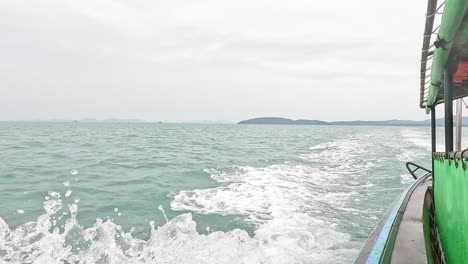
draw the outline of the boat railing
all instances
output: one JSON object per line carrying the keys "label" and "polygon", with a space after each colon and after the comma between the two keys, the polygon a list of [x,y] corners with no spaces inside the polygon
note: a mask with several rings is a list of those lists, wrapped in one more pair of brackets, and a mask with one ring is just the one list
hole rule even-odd
{"label": "boat railing", "polygon": [[[438,0],[429,0],[427,8],[422,50],[421,55],[420,80],[420,108],[426,108],[427,103],[427,99],[429,92],[432,61],[433,56],[435,48],[434,41],[437,35],[440,24],[440,16],[442,13],[445,3],[445,1],[438,5],[437,4]],[[438,25],[434,28],[434,24]]]}
{"label": "boat railing", "polygon": [[[407,169],[414,179],[417,179],[421,177],[425,177],[427,173],[428,174],[431,174],[432,172],[432,171],[424,167],[419,165],[412,162],[408,162],[407,161],[406,166]],[[418,176],[416,172],[420,170],[425,172],[424,173],[424,174]]]}

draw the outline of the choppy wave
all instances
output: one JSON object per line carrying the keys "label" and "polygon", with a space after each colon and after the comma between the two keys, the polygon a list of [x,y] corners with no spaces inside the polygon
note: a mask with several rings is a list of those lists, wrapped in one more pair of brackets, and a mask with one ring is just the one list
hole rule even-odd
{"label": "choppy wave", "polygon": [[349,194],[336,194],[325,193],[319,188],[314,188],[314,185],[323,184],[324,180],[318,178],[314,182],[313,175],[320,176],[312,169],[301,166],[277,165],[265,168],[241,167],[239,174],[227,174],[211,170],[212,177],[222,182],[230,182],[226,186],[201,190],[183,191],[176,195],[171,205],[173,210],[185,210],[208,214],[220,214],[243,215],[257,227],[254,239],[264,245],[268,245],[268,251],[275,256],[266,263],[313,263],[322,262],[326,259],[338,257],[344,258],[343,253],[354,254],[355,250],[350,248],[350,235],[336,230],[335,225],[316,216],[321,213],[319,203],[335,203],[338,207],[345,200],[349,198]]}
{"label": "choppy wave", "polygon": [[[179,215],[161,227],[155,227],[154,222],[150,222],[151,232],[149,240],[142,240],[134,237],[131,232],[126,232],[110,219],[98,219],[92,227],[84,228],[76,221],[79,199],[68,205],[68,209],[64,211],[60,192],[50,192],[44,203],[45,214],[41,215],[36,221],[23,224],[12,230],[0,217],[0,262],[7,263],[144,263],[310,263],[320,260],[336,257],[333,252],[317,250],[334,248],[338,244],[348,240],[349,236],[335,231],[326,223],[316,219],[312,219],[305,214],[297,214],[288,218],[293,221],[301,221],[311,229],[320,230],[314,235],[306,229],[298,229],[294,232],[290,232],[296,223],[273,223],[263,226],[255,237],[251,238],[246,231],[237,229],[227,232],[213,232],[206,235],[197,233],[195,224],[190,213]],[[343,247],[334,249],[342,256],[356,253],[353,249]]]}
{"label": "choppy wave", "polygon": [[[50,192],[43,204],[45,213],[32,222],[25,223],[12,228],[0,217],[0,263],[318,263],[349,263],[354,257],[366,236],[385,209],[381,203],[374,203],[374,199],[381,196],[391,188],[397,193],[400,186],[392,184],[407,184],[412,178],[391,166],[395,159],[408,159],[427,155],[414,146],[428,147],[421,141],[427,135],[410,131],[397,132],[407,143],[397,144],[402,138],[391,141],[386,134],[375,130],[376,135],[364,132],[353,136],[343,136],[314,146],[306,145],[296,156],[288,160],[255,166],[232,166],[224,164],[218,168],[211,167],[204,170],[219,184],[214,188],[192,189],[188,188],[171,196],[171,209],[183,213],[171,220],[167,219],[164,208],[158,207],[168,223],[158,227],[151,220],[148,227],[150,234],[148,239],[140,239],[132,230],[128,231],[111,219],[97,219],[93,225],[85,227],[77,220],[79,199],[73,197],[78,192],[72,190],[69,183],[63,183],[66,188],[63,192]],[[191,214],[212,214],[237,216],[256,228],[251,236],[246,230],[235,229],[227,232],[216,231],[205,234],[197,232],[197,225]],[[74,200],[69,204],[64,203],[70,199]],[[361,240],[357,242],[354,236],[358,236]],[[116,207],[115,213],[121,213]],[[386,181],[382,185],[379,180]]]}
{"label": "choppy wave", "polygon": [[[266,167],[236,166],[228,170],[205,169],[222,187],[182,191],[175,195],[171,205],[172,210],[182,210],[205,214],[239,215],[255,226],[255,235],[251,238],[246,231],[237,229],[227,232],[213,232],[205,235],[197,233],[196,226],[190,213],[181,214],[161,227],[156,227],[151,222],[151,234],[149,240],[138,239],[110,219],[98,219],[92,227],[85,228],[79,224],[77,218],[79,198],[64,211],[60,193],[51,191],[43,204],[47,214],[42,215],[34,222],[23,224],[12,230],[2,219],[0,223],[0,256],[2,260],[13,263],[217,263],[347,263],[357,252],[357,247],[350,234],[340,229],[333,219],[325,217],[327,210],[348,212],[353,211],[348,202],[359,198],[358,192],[341,187],[340,179],[354,173],[360,173],[372,167],[371,163],[353,159],[361,150],[352,146],[358,144],[353,140],[331,143],[319,152],[301,155],[302,159],[318,162],[316,166],[284,163]],[[67,189],[64,195],[68,198],[72,193],[69,184],[64,184]],[[366,185],[362,188],[367,188],[373,185]],[[322,158],[328,156],[327,162]]]}
{"label": "choppy wave", "polygon": [[[405,129],[400,132],[403,140],[401,144],[402,152],[395,157],[401,162],[414,161],[419,159],[424,158],[430,157],[431,144],[431,140],[430,135],[426,132],[414,129]],[[402,182],[408,183],[408,181],[402,179]],[[441,147],[439,144],[438,146],[439,150]]]}
{"label": "choppy wave", "polygon": [[[300,165],[282,164],[260,168],[245,166],[237,166],[235,171],[229,170],[225,172],[212,169],[206,170],[212,178],[224,185],[214,188],[180,191],[170,205],[173,210],[191,211],[204,214],[241,215],[257,227],[253,239],[269,245],[269,249],[275,257],[273,263],[342,263],[350,260],[357,251],[349,233],[340,230],[332,218],[324,216],[328,210],[347,212],[355,210],[348,204],[352,201],[359,201],[361,194],[355,190],[356,186],[347,186],[343,184],[345,177],[351,180],[360,176],[373,167],[373,163],[354,158],[363,152],[363,143],[356,139],[347,139],[321,144],[310,148],[314,152],[299,157],[316,163],[309,165]],[[358,184],[360,189],[370,188],[374,184],[368,183]]]}
{"label": "choppy wave", "polygon": [[407,184],[414,181],[414,179],[409,173],[405,173],[400,175],[401,183],[403,184]]}
{"label": "choppy wave", "polygon": [[401,133],[404,139],[414,144],[415,145],[423,147],[430,151],[431,147],[431,143],[430,134],[417,130],[413,130],[407,129],[408,130],[403,130]]}

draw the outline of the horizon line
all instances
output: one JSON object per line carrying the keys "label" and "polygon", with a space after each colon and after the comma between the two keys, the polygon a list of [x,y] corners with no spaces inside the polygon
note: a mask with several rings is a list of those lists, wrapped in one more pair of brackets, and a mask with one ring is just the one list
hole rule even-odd
{"label": "horizon line", "polygon": [[[388,119],[380,119],[372,120],[364,119],[342,120],[333,120],[333,121],[318,119],[314,119],[296,118],[296,119],[280,117],[270,116],[264,116],[260,117],[257,117],[239,120],[240,121],[222,120],[197,120],[175,121],[154,120],[150,120],[135,118],[106,118],[102,119],[92,118],[70,119],[53,118],[49,119],[12,119],[8,120],[4,119],[0,119],[0,122],[42,122],[46,123],[51,122],[61,123],[59,122],[70,123],[78,122],[85,123],[163,123],[176,124],[180,123],[191,124],[189,123],[200,124],[212,123],[219,124],[236,124],[240,122],[250,120],[262,118],[274,118],[287,119],[295,121],[302,120],[310,120],[326,122],[330,123],[337,122],[355,122],[359,121],[368,122],[391,121],[426,121],[431,119],[429,118],[420,120],[408,119],[400,119],[396,118]],[[442,119],[445,117],[437,118],[438,119]]]}

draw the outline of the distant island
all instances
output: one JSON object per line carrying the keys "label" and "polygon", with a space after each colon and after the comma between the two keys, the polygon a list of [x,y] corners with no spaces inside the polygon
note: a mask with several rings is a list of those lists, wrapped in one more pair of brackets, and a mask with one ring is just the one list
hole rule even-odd
{"label": "distant island", "polygon": [[[318,120],[314,120],[300,119],[296,120],[278,117],[260,117],[241,121],[237,124],[248,125],[246,124],[269,125],[339,125],[362,126],[430,126],[430,119],[420,121],[406,120],[398,120],[398,119],[379,121],[364,121],[360,120],[354,121],[339,121],[329,122]],[[442,118],[436,120],[437,126],[444,126],[444,119]],[[468,117],[463,117],[463,126],[468,126]]]}
{"label": "distant island", "polygon": [[[26,120],[1,120],[0,122],[29,122],[50,123],[149,123],[148,121],[137,119],[122,119],[118,118],[102,119],[89,118],[86,118],[82,119],[48,119]],[[155,121],[153,122],[158,123],[163,123],[161,122]]]}
{"label": "distant island", "polygon": [[75,122],[88,123],[146,123],[146,121],[137,119],[124,119],[116,118],[104,119],[100,120],[93,118],[83,118],[85,119],[75,120]]}

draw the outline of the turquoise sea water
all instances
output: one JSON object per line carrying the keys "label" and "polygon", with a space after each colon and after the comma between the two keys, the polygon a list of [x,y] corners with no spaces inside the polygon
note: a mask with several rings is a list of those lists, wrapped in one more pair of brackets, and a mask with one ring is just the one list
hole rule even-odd
{"label": "turquoise sea water", "polygon": [[430,129],[426,127],[281,126],[231,125],[71,123],[0,123],[0,262],[17,263],[350,263],[388,206],[412,180],[404,167],[404,162],[411,161],[430,166]]}

